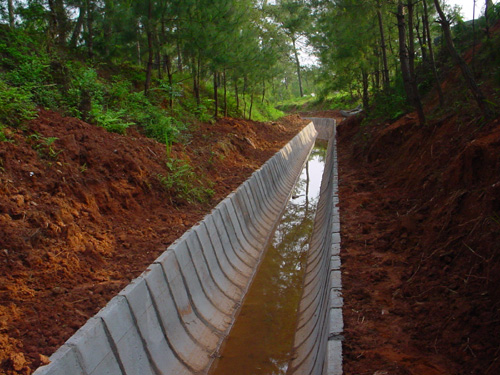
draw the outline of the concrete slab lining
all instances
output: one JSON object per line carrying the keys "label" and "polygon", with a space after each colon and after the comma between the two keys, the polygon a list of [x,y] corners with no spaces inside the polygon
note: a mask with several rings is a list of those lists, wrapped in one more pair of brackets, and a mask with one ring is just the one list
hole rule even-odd
{"label": "concrete slab lining", "polygon": [[327,155],[321,186],[321,192],[316,213],[312,236],[310,243],[304,279],[304,285],[298,313],[298,319],[294,342],[294,355],[289,365],[287,374],[314,375],[342,375],[342,336],[343,326],[342,309],[343,303],[341,287],[340,258],[340,224],[338,206],[338,165],[336,153],[335,126],[335,119],[311,118],[318,132],[318,137],[329,140]]}
{"label": "concrete slab lining", "polygon": [[[50,357],[51,363],[36,370],[34,375],[102,375],[132,375],[203,374],[207,373],[232,325],[241,302],[253,278],[267,243],[315,142],[318,133],[312,122],[249,178],[245,183],[232,193],[198,224],[189,230],[168,248],[146,271],[133,281],[82,327],[55,353]],[[328,241],[320,240],[321,247],[330,246]],[[326,342],[320,345],[326,353]],[[321,228],[322,233],[331,231]]]}
{"label": "concrete slab lining", "polygon": [[[320,118],[310,117],[304,119],[310,120],[314,123],[316,130],[318,134],[317,138],[320,139],[329,141],[335,138],[336,129],[335,126],[335,120],[330,118]],[[336,157],[333,154],[332,157]]]}

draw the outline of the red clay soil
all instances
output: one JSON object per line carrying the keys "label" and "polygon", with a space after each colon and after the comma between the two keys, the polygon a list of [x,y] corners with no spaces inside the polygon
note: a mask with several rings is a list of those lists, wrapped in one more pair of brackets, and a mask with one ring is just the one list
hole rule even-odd
{"label": "red clay soil", "polygon": [[210,211],[212,207],[238,186],[300,130],[306,122],[292,115],[276,123],[262,123],[224,118],[213,124],[199,124],[191,129],[191,138],[184,143],[174,145],[169,157],[188,161],[202,181],[213,181],[214,196],[206,203],[188,203],[183,195],[162,185],[158,176],[168,176],[166,147],[145,137],[135,130],[130,130],[128,136],[113,134],[73,118],[66,118],[52,112],[40,111],[38,118],[27,124],[26,129],[11,133],[12,142],[0,142],[0,373],[10,375],[31,373],[109,300],[159,256],[173,241]]}
{"label": "red clay soil", "polygon": [[475,117],[455,114],[444,115],[423,127],[418,127],[415,114],[410,114],[391,124],[361,125],[362,117],[352,118],[341,123],[338,129],[339,136],[340,200],[345,318],[344,366],[345,374],[437,374],[500,374],[500,118],[485,124]]}
{"label": "red clay soil", "polygon": [[337,120],[337,123],[339,123],[345,118],[341,115],[340,110],[323,110],[319,111],[305,112],[299,112],[302,117],[309,117],[328,118],[333,118]]}

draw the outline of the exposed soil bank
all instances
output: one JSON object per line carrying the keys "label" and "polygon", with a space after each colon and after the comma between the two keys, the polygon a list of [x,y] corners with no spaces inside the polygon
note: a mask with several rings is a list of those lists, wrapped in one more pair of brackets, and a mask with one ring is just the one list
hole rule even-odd
{"label": "exposed soil bank", "polygon": [[339,162],[343,276],[345,308],[344,368],[346,374],[500,374],[500,205],[500,119],[482,125],[478,117],[449,114],[431,121],[423,128],[416,125],[416,116],[408,115],[391,124],[362,127],[360,117],[345,120],[339,127]]}
{"label": "exposed soil bank", "polygon": [[126,136],[108,133],[104,130],[72,118],[64,118],[55,113],[42,111],[38,119],[28,124],[27,129],[10,135],[15,142],[0,144],[0,372],[7,374],[29,374],[74,333],[79,327],[132,279],[137,276],[172,242],[207,213],[219,201],[238,186],[256,169],[274,154],[307,123],[296,116],[289,117],[278,123],[268,124],[225,118],[214,124],[200,124],[192,130],[186,146],[174,144],[169,157],[188,161],[199,179],[213,182],[214,197],[205,203],[189,203],[180,191],[163,186],[158,175],[169,176],[173,171],[166,166],[167,157],[165,147],[133,130]]}

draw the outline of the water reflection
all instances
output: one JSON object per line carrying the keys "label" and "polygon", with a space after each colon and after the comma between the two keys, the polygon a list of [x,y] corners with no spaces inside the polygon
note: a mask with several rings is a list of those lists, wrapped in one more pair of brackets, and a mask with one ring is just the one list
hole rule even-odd
{"label": "water reflection", "polygon": [[262,374],[271,375],[285,374],[291,353],[296,323],[296,319],[309,240],[312,229],[316,205],[318,200],[327,147],[326,142],[317,142],[303,171],[292,193],[292,197],[287,206],[254,281],[246,297],[237,320],[231,331],[221,356],[211,374],[222,375],[253,375]]}

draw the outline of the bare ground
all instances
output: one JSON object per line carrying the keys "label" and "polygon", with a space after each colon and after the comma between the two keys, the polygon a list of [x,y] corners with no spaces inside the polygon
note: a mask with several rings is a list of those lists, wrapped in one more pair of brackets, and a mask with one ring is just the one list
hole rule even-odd
{"label": "bare ground", "polygon": [[[198,221],[277,151],[307,123],[294,115],[275,123],[264,123],[224,118],[213,124],[200,124],[193,126],[184,144],[176,144],[167,156],[165,146],[143,136],[132,128],[127,136],[113,134],[73,118],[66,118],[52,112],[40,111],[38,119],[31,121],[25,129],[11,133],[12,142],[0,142],[0,374],[28,374],[47,361],[49,356],[132,279],[136,277],[180,235]],[[189,202],[181,188],[165,188],[159,175],[166,177],[172,172],[165,163],[173,159],[189,162],[197,180],[213,186],[214,196],[203,203]]]}

